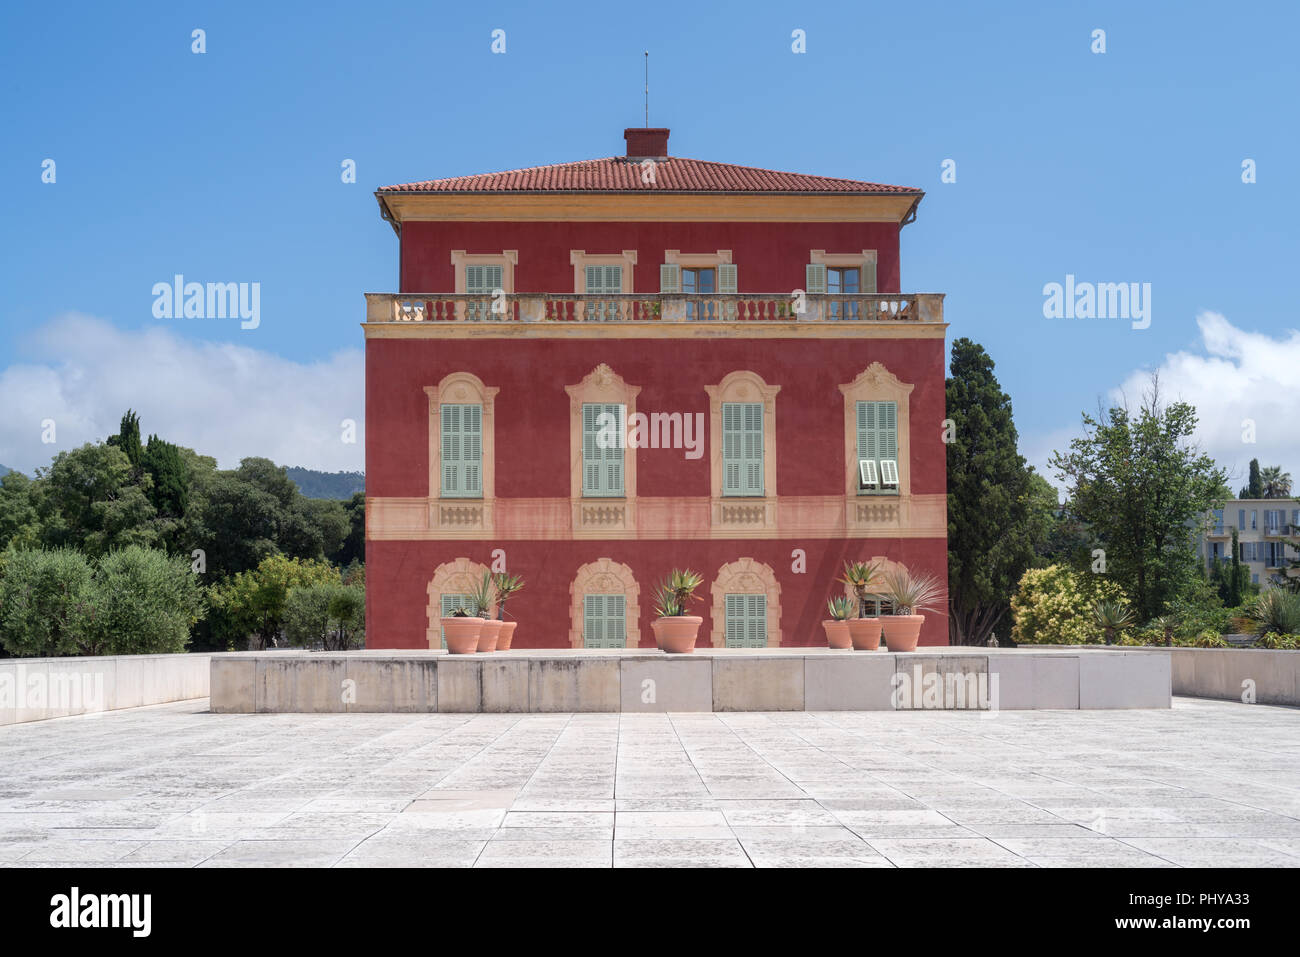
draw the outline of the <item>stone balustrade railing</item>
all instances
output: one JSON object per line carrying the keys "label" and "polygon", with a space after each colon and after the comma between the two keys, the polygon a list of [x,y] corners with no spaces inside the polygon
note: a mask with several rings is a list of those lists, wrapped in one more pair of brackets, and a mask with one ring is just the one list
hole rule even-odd
{"label": "stone balustrade railing", "polygon": [[606,322],[652,321],[667,322],[713,321],[853,321],[943,323],[943,294],[885,294],[805,295],[800,302],[787,294],[644,294],[594,295],[545,293],[458,294],[436,293],[413,294],[367,293],[367,323],[468,321],[535,322],[601,321]]}

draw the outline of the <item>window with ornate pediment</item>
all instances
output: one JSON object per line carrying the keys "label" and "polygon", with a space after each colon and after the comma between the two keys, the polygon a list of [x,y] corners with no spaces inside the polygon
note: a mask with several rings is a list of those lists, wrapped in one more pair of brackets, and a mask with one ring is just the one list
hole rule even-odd
{"label": "window with ornate pediment", "polygon": [[564,387],[570,398],[571,503],[574,535],[579,538],[619,537],[636,528],[637,464],[636,450],[627,443],[627,424],[633,420],[640,387],[629,384],[603,362],[577,384]]}
{"label": "window with ornate pediment", "polygon": [[775,529],[777,512],[776,465],[777,458],[775,400],[781,386],[770,386],[755,372],[742,370],[730,373],[718,384],[705,387],[710,400],[710,448],[712,512],[714,525],[753,530]]}
{"label": "window with ornate pediment", "polygon": [[571,624],[569,639],[571,647],[638,647],[640,642],[640,624],[639,586],[630,567],[606,557],[580,566],[570,587],[571,603]]}
{"label": "window with ornate pediment", "polygon": [[711,585],[712,611],[711,644],[715,647],[778,647],[781,640],[780,621],[781,617],[780,586],[771,567],[752,558],[747,557],[721,566]]}
{"label": "window with ornate pediment", "polygon": [[430,528],[491,529],[495,500],[494,403],[498,388],[485,385],[477,376],[467,372],[456,372],[444,377],[438,385],[424,388],[428,399],[428,413]]}
{"label": "window with ornate pediment", "polygon": [[914,384],[903,383],[881,363],[874,362],[851,382],[839,386],[845,402],[845,496],[877,496],[905,498],[911,494],[909,400]]}

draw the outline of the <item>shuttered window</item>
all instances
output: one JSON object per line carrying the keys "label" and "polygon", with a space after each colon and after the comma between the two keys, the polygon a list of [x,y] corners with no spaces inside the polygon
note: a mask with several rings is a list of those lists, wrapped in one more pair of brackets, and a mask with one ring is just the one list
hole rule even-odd
{"label": "shuttered window", "polygon": [[582,407],[583,443],[583,497],[620,497],[624,495],[624,407],[618,404],[598,403],[584,403]]}
{"label": "shuttered window", "polygon": [[725,599],[725,630],[727,647],[767,647],[767,615],[766,596],[755,594],[726,594]]}
{"label": "shuttered window", "polygon": [[584,648],[624,648],[626,644],[626,597],[620,594],[584,595]]}
{"label": "shuttered window", "polygon": [[722,495],[727,496],[764,496],[764,427],[763,419],[764,409],[762,403],[722,403]]}
{"label": "shuttered window", "polygon": [[441,408],[441,467],[442,481],[441,496],[449,498],[482,498],[482,406],[477,404],[443,404]]}
{"label": "shuttered window", "polygon": [[[622,292],[622,267],[617,265],[586,265],[585,270],[585,286],[584,291],[587,296],[619,296]],[[586,319],[596,321],[610,321],[619,319],[619,299],[593,300],[588,299],[586,306]]]}
{"label": "shuttered window", "polygon": [[[891,401],[858,401],[856,405],[857,431],[857,461],[852,465],[858,475],[859,494],[897,494],[900,487],[898,464],[897,404]],[[864,460],[873,461],[877,464],[876,473],[878,481],[874,487],[863,485],[862,472],[870,473],[871,469],[863,469],[860,464]]]}
{"label": "shuttered window", "polygon": [[[465,267],[466,285],[466,294],[471,295],[479,295],[492,296],[497,289],[504,289],[504,267],[499,265],[470,265]],[[493,317],[490,301],[476,301],[466,303],[466,319],[481,320]]]}

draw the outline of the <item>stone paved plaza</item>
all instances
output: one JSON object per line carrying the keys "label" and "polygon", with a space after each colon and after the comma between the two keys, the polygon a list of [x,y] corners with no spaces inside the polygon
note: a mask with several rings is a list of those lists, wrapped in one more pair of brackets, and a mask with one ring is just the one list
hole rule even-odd
{"label": "stone paved plaza", "polygon": [[1068,712],[882,712],[520,715],[486,714],[213,715],[204,700],[0,728],[0,862],[7,866],[869,866],[1300,866],[1300,710],[1179,697],[1171,710]]}

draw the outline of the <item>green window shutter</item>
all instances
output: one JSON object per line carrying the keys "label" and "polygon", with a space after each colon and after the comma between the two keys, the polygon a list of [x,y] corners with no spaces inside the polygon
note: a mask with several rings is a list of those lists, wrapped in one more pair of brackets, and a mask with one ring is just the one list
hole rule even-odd
{"label": "green window shutter", "polygon": [[877,292],[877,275],[876,262],[870,261],[863,264],[862,271],[861,292],[865,294],[873,294]]}
{"label": "green window shutter", "polygon": [[499,288],[504,288],[503,277],[503,267],[499,265],[471,265],[466,267],[466,294],[483,295],[489,295]]}
{"label": "green window shutter", "polygon": [[806,271],[805,293],[810,294],[825,294],[827,289],[826,266],[822,264],[807,264]]}
{"label": "green window shutter", "polygon": [[589,295],[613,295],[620,294],[622,290],[622,267],[615,265],[590,265],[585,267],[585,293]]}
{"label": "green window shutter", "polygon": [[482,406],[475,404],[443,404],[441,408],[441,443],[442,497],[482,497]]}
{"label": "green window shutter", "polygon": [[[857,458],[875,461],[881,489],[891,481],[896,492],[898,483],[898,468],[897,403],[887,401],[860,401],[856,403],[857,449]],[[858,462],[853,462],[853,469],[858,470]],[[859,480],[859,492],[869,491],[862,488]]]}
{"label": "green window shutter", "polygon": [[726,615],[725,630],[727,647],[765,647],[767,643],[767,619],[766,596],[754,594],[727,594],[725,598],[725,611]]}
{"label": "green window shutter", "polygon": [[622,648],[626,646],[626,600],[624,595],[584,595],[584,647],[593,648]]}
{"label": "green window shutter", "polygon": [[744,595],[737,595],[727,594],[726,599],[726,647],[742,647],[744,634]]}
{"label": "green window shutter", "polygon": [[[587,265],[585,269],[585,293],[589,296],[616,296],[622,293],[622,267],[615,265]],[[615,301],[588,301],[586,309],[586,318],[595,321],[610,321],[618,319],[619,302]]]}
{"label": "green window shutter", "polygon": [[[582,408],[583,442],[583,497],[621,497],[624,493],[624,450],[622,446],[625,418],[623,406],[618,404],[596,403],[584,403]],[[599,436],[606,433],[606,441],[614,447],[601,448]],[[611,415],[615,423],[612,437],[608,433]],[[609,442],[616,437],[618,442]]]}
{"label": "green window shutter", "polygon": [[762,496],[764,492],[763,403],[722,403],[723,495],[738,496]]}
{"label": "green window shutter", "polygon": [[679,264],[661,264],[660,271],[660,294],[675,294],[681,292],[681,270]]}
{"label": "green window shutter", "polygon": [[737,266],[733,264],[719,264],[717,270],[718,292],[722,294],[737,294]]}

